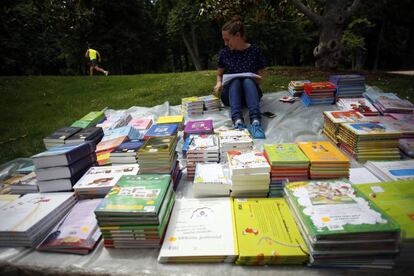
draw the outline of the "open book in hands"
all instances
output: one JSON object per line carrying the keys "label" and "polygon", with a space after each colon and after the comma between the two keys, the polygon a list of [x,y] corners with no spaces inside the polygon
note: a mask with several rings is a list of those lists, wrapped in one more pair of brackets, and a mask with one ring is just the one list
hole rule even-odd
{"label": "open book in hands", "polygon": [[248,72],[246,73],[228,74],[223,74],[222,80],[222,84],[223,86],[229,83],[230,83],[230,81],[236,78],[247,78],[245,77],[254,78],[260,78],[262,77],[258,75],[253,73]]}

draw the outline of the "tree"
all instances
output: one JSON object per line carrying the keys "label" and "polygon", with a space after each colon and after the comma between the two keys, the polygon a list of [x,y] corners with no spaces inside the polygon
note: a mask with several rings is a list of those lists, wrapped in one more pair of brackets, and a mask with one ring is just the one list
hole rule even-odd
{"label": "tree", "polygon": [[335,69],[337,68],[342,55],[342,47],[341,40],[345,26],[360,5],[360,0],[354,0],[350,6],[347,0],[341,0],[315,1],[316,9],[320,3],[320,14],[309,6],[304,4],[301,0],[289,0],[298,10],[304,14],[313,22],[317,25],[320,31],[319,40],[319,44],[315,47],[313,52],[315,59],[315,66],[323,70],[330,69]]}

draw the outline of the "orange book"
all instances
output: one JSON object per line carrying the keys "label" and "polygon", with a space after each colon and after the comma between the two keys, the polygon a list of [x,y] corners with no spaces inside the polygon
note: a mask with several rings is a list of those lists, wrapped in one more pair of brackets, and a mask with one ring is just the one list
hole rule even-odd
{"label": "orange book", "polygon": [[316,141],[314,142],[299,142],[298,144],[300,148],[313,164],[318,163],[324,163],[337,164],[348,163],[350,162],[349,158],[344,155],[339,149],[330,142],[326,141]]}

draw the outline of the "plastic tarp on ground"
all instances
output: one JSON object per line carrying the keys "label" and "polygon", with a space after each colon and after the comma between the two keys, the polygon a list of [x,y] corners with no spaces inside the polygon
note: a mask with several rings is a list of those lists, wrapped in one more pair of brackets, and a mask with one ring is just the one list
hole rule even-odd
{"label": "plastic tarp on ground", "polygon": [[[285,266],[245,267],[232,264],[161,264],[157,263],[158,249],[109,249],[103,248],[102,240],[95,250],[90,255],[82,256],[69,254],[49,253],[39,252],[32,249],[22,248],[0,248],[0,274],[21,275],[21,273],[42,273],[50,275],[82,274],[87,275],[174,275],[272,275],[276,274],[281,275],[322,275],[334,273],[343,274],[361,274],[360,270],[313,269],[302,266]],[[323,125],[322,111],[337,110],[336,105],[324,105],[305,107],[299,99],[293,104],[280,102],[278,98],[287,95],[286,91],[263,95],[261,103],[261,112],[270,111],[276,114],[275,118],[263,118],[262,123],[265,130],[267,139],[263,140],[255,140],[255,148],[260,149],[263,143],[274,143],[323,140],[328,140],[321,132]],[[144,107],[132,107],[127,110],[106,110],[106,116],[120,111],[129,113],[134,117],[146,117],[150,116],[154,119],[159,116],[180,114],[179,106],[171,106],[167,103],[150,108]],[[185,118],[191,120],[208,118],[213,119],[215,129],[222,127],[231,127],[228,108],[216,113],[197,117]],[[184,174],[177,190],[177,198],[192,198],[192,184],[185,180]],[[397,268],[393,273],[408,274],[408,268]],[[384,270],[375,270],[375,274],[387,274],[391,272]],[[353,161],[352,167],[360,166],[357,162]],[[181,144],[179,144],[177,150],[181,150]],[[245,110],[246,117],[248,112]]]}

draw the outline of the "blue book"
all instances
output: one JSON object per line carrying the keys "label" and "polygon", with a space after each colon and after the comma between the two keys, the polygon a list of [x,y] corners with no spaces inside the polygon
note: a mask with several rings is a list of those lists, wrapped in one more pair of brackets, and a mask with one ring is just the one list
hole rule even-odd
{"label": "blue book", "polygon": [[150,128],[146,133],[144,137],[144,139],[147,139],[151,137],[159,137],[172,136],[176,135],[178,127],[178,124],[155,124],[150,127]]}
{"label": "blue book", "polygon": [[145,140],[141,140],[135,139],[123,143],[116,147],[115,150],[109,155],[114,156],[134,155],[135,155],[138,150],[142,147],[145,142]]}
{"label": "blue book", "polygon": [[116,128],[109,130],[108,131],[103,138],[102,141],[114,139],[124,136],[125,136],[129,137],[127,138],[132,140],[134,139],[138,139],[142,138],[139,136],[141,136],[140,132],[131,126],[130,125],[126,125],[118,128]]}
{"label": "blue book", "polygon": [[94,152],[96,148],[95,144],[89,141],[78,144],[66,144],[48,149],[48,150],[33,156],[33,162],[36,168],[37,169],[42,168],[62,166],[66,166],[71,164],[84,157]]}

